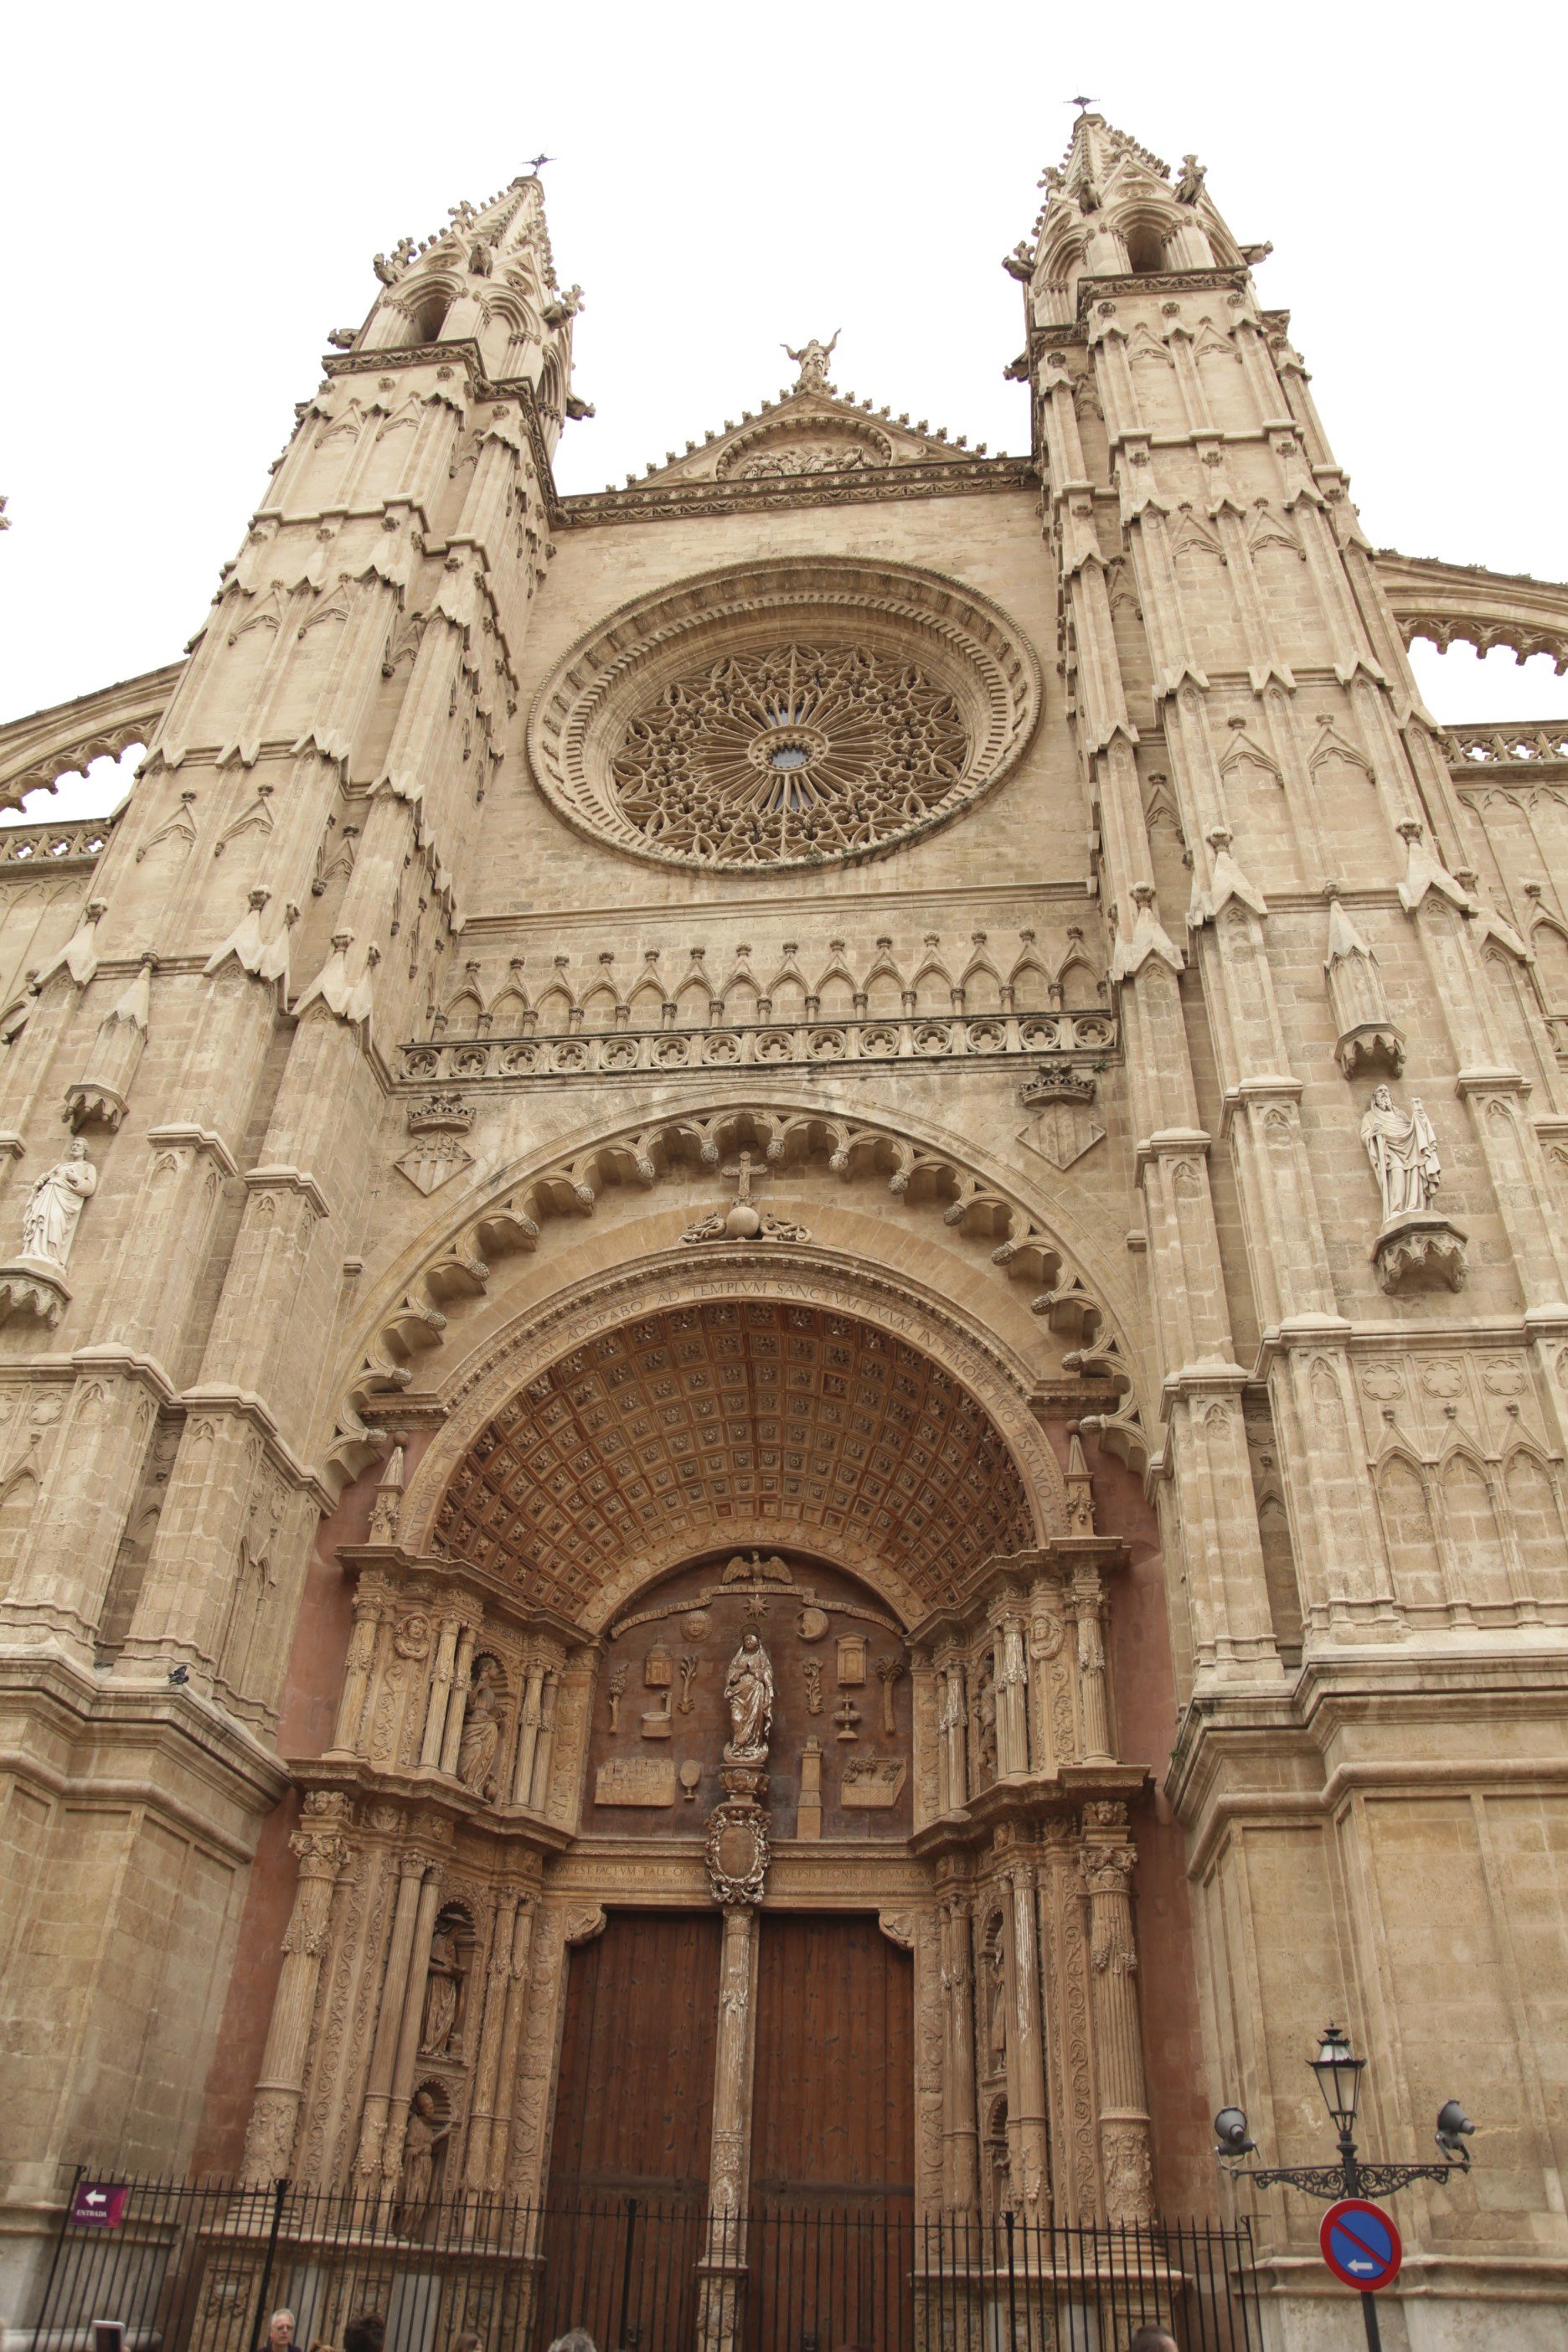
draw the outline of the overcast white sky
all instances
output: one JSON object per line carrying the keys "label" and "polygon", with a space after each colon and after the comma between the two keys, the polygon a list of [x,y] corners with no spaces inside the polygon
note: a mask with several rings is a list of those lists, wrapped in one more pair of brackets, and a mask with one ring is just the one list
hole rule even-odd
{"label": "overcast white sky", "polygon": [[[1195,149],[1234,230],[1276,247],[1259,278],[1268,302],[1290,309],[1325,420],[1376,543],[1553,578],[1568,576],[1568,474],[1560,447],[1568,317],[1561,294],[1563,11],[1322,1],[1308,11],[1221,5],[837,5],[523,4],[270,9],[87,4],[12,13],[3,58],[7,116],[0,168],[13,257],[0,400],[0,477],[13,527],[0,538],[0,715],[12,716],[168,661],[194,630],[318,370],[328,329],[359,322],[375,291],[369,257],[402,235],[426,236],[459,198],[486,199],[541,149],[559,275],[584,286],[576,381],[598,418],[568,428],[557,471],[563,489],[597,488],[774,393],[791,374],[778,344],[841,327],[837,383],[1005,450],[1026,447],[1026,393],[1001,377],[1023,340],[1020,292],[998,262],[1035,217],[1040,169],[1061,155],[1078,91],[1170,163]],[[1568,679],[1459,650],[1422,661],[1432,707],[1447,719],[1568,713]]]}

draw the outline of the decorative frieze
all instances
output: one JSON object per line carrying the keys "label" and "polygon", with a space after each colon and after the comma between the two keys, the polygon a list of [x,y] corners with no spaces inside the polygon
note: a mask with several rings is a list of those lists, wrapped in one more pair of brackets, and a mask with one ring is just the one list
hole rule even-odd
{"label": "decorative frieze", "polygon": [[[398,1075],[409,1084],[469,1087],[488,1082],[531,1082],[766,1067],[963,1061],[992,1062],[1035,1055],[1079,1055],[1098,1060],[1118,1050],[1117,1018],[1107,1011],[1031,1015],[1000,1014],[973,1017],[895,1017],[785,1025],[763,1024],[682,1029],[634,1030],[409,1044],[399,1049]],[[1062,1100],[1085,1101],[1080,1087]]]}

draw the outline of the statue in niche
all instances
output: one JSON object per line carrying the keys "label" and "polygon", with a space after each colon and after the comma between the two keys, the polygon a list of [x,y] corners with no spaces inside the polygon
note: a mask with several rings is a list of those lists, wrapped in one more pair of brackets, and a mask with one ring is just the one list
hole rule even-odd
{"label": "statue in niche", "polygon": [[727,1763],[755,1764],[766,1761],[772,1727],[774,1687],[772,1664],[757,1633],[748,1629],[731,1662],[723,1690],[730,1715],[732,1736],[723,1753]]}
{"label": "statue in niche", "polygon": [[1384,1223],[1427,1210],[1440,1182],[1441,1168],[1435,1131],[1419,1098],[1414,1098],[1409,1115],[1396,1108],[1388,1087],[1381,1084],[1374,1091],[1361,1127],[1362,1139],[1382,1193]]}
{"label": "statue in niche", "polygon": [[88,1157],[86,1142],[79,1137],[70,1145],[67,1158],[42,1172],[33,1185],[22,1218],[21,1255],[26,1258],[66,1267],[84,1203],[96,1192],[98,1172]]}
{"label": "statue in niche", "polygon": [[458,1758],[458,1777],[471,1792],[483,1800],[492,1799],[496,1791],[492,1773],[500,1743],[501,1727],[496,1713],[495,1663],[485,1657],[475,1664]]}
{"label": "statue in niche", "polygon": [[437,2151],[450,2135],[451,2125],[442,2122],[435,2091],[428,2084],[416,2090],[408,2116],[394,2221],[395,2233],[405,2238],[416,2234],[432,2198]]}
{"label": "statue in niche", "polygon": [[438,1922],[432,1937],[426,1979],[424,2019],[421,2038],[421,2054],[434,2058],[450,2055],[462,1979],[462,1969],[454,1929]]}

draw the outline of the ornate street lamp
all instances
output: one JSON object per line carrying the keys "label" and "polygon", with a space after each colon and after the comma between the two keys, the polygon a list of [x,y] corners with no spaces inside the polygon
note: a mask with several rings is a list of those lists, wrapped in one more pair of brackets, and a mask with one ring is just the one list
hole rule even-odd
{"label": "ornate street lamp", "polygon": [[[1471,2158],[1465,2142],[1474,2130],[1458,2101],[1446,2101],[1436,2118],[1436,2140],[1444,2159],[1440,2164],[1364,2162],[1359,2158],[1353,2135],[1365,2059],[1354,2055],[1348,2037],[1331,2020],[1321,2035],[1317,2055],[1309,2061],[1338,2136],[1339,2162],[1325,2166],[1247,2168],[1238,2160],[1256,2151],[1244,2111],[1235,2106],[1223,2107],[1215,2117],[1215,2155],[1229,2178],[1252,2181],[1260,2188],[1284,2184],[1328,2200],[1388,2196],[1415,2179],[1445,2180],[1454,2172],[1468,2172]],[[1369,2352],[1382,2352],[1373,2294],[1363,2291],[1361,2296]]]}

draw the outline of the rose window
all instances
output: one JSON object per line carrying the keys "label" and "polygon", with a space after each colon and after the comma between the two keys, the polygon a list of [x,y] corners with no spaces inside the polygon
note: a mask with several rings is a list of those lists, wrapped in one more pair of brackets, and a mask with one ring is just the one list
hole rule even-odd
{"label": "rose window", "polygon": [[631,722],[612,773],[620,808],[647,842],[707,865],[763,865],[870,849],[926,819],[962,785],[968,749],[963,719],[952,695],[914,665],[858,647],[791,644],[726,656],[669,683]]}
{"label": "rose window", "polygon": [[528,751],[532,779],[556,812],[593,841],[653,862],[713,870],[770,870],[879,856],[959,816],[1006,775],[1028,746],[1039,709],[1039,668],[1026,639],[999,609],[963,583],[907,566],[838,556],[758,560],[675,582],[607,614],[566,653],[539,691],[529,720]]}

